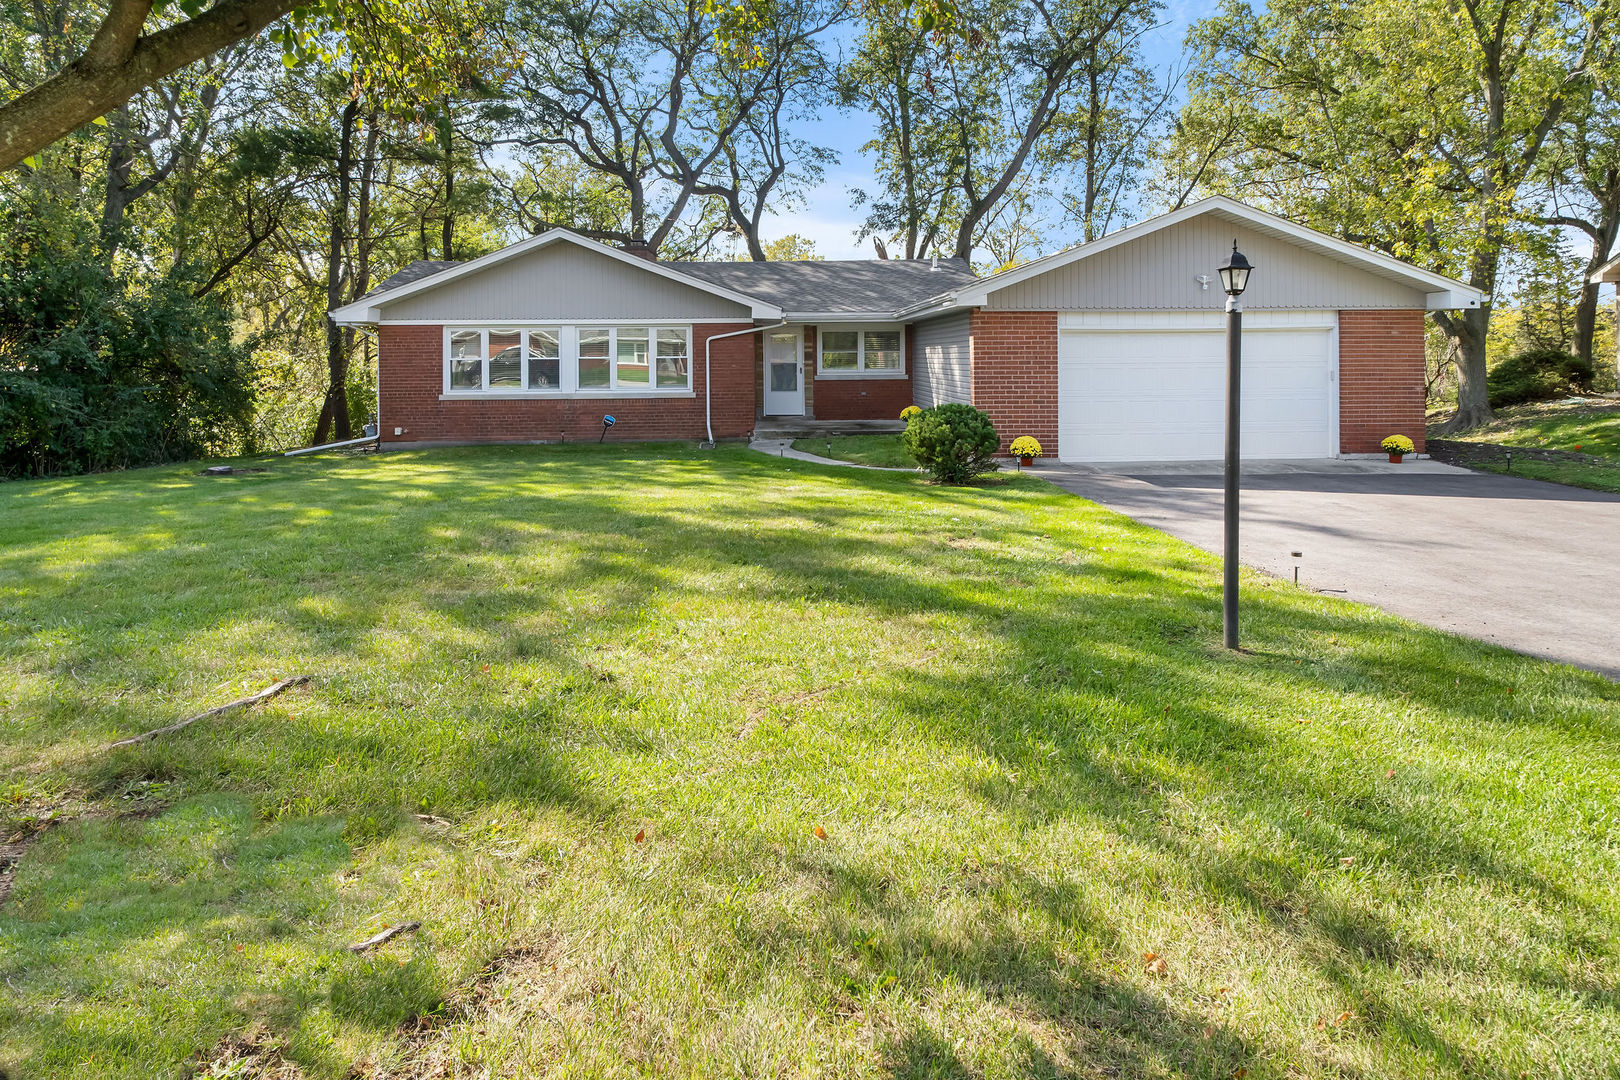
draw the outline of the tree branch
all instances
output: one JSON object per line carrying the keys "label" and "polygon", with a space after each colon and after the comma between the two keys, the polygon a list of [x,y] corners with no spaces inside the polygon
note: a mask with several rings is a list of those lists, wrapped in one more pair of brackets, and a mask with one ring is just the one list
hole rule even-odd
{"label": "tree branch", "polygon": [[116,0],[86,50],[78,59],[29,91],[0,105],[0,170],[10,169],[38,150],[126,102],[137,91],[184,66],[254,34],[298,6],[298,0],[222,0],[203,14],[149,35],[137,36],[151,5],[150,0]]}

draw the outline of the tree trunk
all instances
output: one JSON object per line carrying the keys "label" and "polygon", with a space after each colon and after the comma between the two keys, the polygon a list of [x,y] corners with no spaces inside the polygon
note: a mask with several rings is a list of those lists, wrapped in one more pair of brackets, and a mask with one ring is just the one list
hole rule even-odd
{"label": "tree trunk", "polygon": [[441,126],[441,136],[443,147],[445,210],[442,225],[442,258],[446,261],[454,260],[453,247],[455,172],[452,156],[453,123],[447,103],[444,120]]}
{"label": "tree trunk", "polygon": [[1573,351],[1584,360],[1594,361],[1594,339],[1598,306],[1599,286],[1589,279],[1608,258],[1620,233],[1620,172],[1610,169],[1605,172],[1602,184],[1589,183],[1588,189],[1597,199],[1599,211],[1595,221],[1588,221],[1592,250],[1583,275],[1583,287],[1577,304]]}
{"label": "tree trunk", "polygon": [[1456,413],[1446,421],[1441,430],[1447,434],[1468,430],[1492,422],[1496,417],[1488,401],[1486,350],[1486,339],[1490,315],[1490,304],[1482,304],[1480,308],[1462,310],[1458,312],[1436,312],[1436,320],[1454,344],[1458,373],[1458,401]]}
{"label": "tree trunk", "polygon": [[[380,129],[378,109],[373,108],[366,117],[366,133],[360,166],[355,233],[355,270],[348,297],[352,302],[370,291],[372,250],[374,243],[371,226],[373,194],[375,187]],[[347,329],[345,333],[345,355],[352,355],[356,337],[355,330]],[[363,372],[371,372],[370,353],[370,337],[365,340]],[[373,401],[372,420],[380,425],[380,416]]]}
{"label": "tree trunk", "polygon": [[[327,301],[329,311],[343,305],[343,264],[350,203],[355,121],[358,114],[358,102],[351,99],[342,111],[339,151],[337,162],[337,195],[333,206],[327,258]],[[326,330],[329,376],[329,383],[313,440],[314,445],[352,438],[346,391],[348,368],[348,344],[344,330],[328,317]]]}
{"label": "tree trunk", "polygon": [[1583,286],[1575,309],[1575,324],[1573,337],[1574,353],[1585,360],[1592,362],[1598,302],[1599,285],[1588,281]]}
{"label": "tree trunk", "polygon": [[127,108],[120,108],[109,112],[107,128],[108,133],[107,148],[108,157],[100,233],[105,257],[109,260],[114,256],[121,240],[130,187],[129,178],[135,159],[130,132],[130,120]]}

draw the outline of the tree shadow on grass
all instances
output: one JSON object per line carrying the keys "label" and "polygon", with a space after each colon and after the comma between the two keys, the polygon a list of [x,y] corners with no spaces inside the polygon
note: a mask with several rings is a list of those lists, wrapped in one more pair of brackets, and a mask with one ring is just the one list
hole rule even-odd
{"label": "tree shadow on grass", "polygon": [[[25,641],[59,610],[78,613],[54,638],[46,674],[17,701],[24,714],[80,724],[110,697],[105,686],[64,697],[62,672],[97,670],[159,637],[167,664],[136,662],[134,686],[165,689],[215,641],[249,627],[267,643],[265,664],[293,656],[327,674],[313,694],[148,748],[78,761],[69,771],[98,793],[154,775],[239,789],[282,814],[344,812],[352,843],[383,840],[415,809],[465,815],[500,802],[562,806],[592,820],[619,813],[615,797],[569,764],[580,750],[605,751],[624,762],[654,762],[678,684],[638,683],[639,668],[683,647],[714,597],[743,597],[741,620],[771,627],[750,645],[694,659],[696,681],[723,687],[730,700],[701,714],[727,739],[753,685],[812,666],[779,631],[834,613],[872,633],[917,618],[939,628],[941,662],[898,655],[756,706],[770,728],[811,720],[877,739],[876,711],[941,749],[998,764],[997,775],[964,784],[986,811],[1034,831],[1060,821],[1094,825],[1176,866],[1199,904],[1237,908],[1280,934],[1322,977],[1371,1000],[1390,1030],[1441,1062],[1470,1060],[1421,1017],[1368,984],[1366,972],[1476,974],[1402,934],[1373,902],[1372,882],[1350,901],[1320,884],[1347,850],[1410,881],[1460,874],[1557,912],[1602,957],[1609,910],[1501,837],[1535,815],[1520,805],[1482,822],[1436,820],[1422,791],[1382,778],[1391,752],[1345,732],[1328,749],[1292,735],[1291,723],[1356,725],[1369,699],[1421,712],[1437,727],[1419,737],[1443,749],[1450,732],[1531,733],[1612,762],[1614,685],[1572,673],[1550,709],[1509,691],[1547,668],[1250,579],[1251,656],[1219,653],[1214,562],[1145,528],[1025,480],[986,490],[925,489],[917,479],[727,455],[647,463],[644,450],[430,454],[405,478],[384,459],[257,483],[227,507],[183,498],[196,479],[157,484],[127,526],[209,541],[102,551],[71,576],[54,572],[43,548],[6,554],[0,572],[27,584],[6,601]],[[901,966],[929,979],[969,982],[1000,1008],[1023,1073],[1059,1072],[1084,1054],[1139,1070],[1212,1075],[1258,1052],[1200,1017],[1001,918],[965,938],[892,918],[873,870],[812,867],[866,924],[884,924]],[[981,1066],[955,1053],[950,1017],[908,1012],[887,1051],[895,1073],[948,1076]],[[1058,926],[1079,925],[1089,949],[1131,954],[1115,927],[1058,885],[1002,868],[1002,888]],[[1557,967],[1503,963],[1517,982],[1615,1007],[1598,974],[1583,983]],[[1200,806],[1231,832],[1275,837],[1216,850],[1175,809]],[[164,721],[131,706],[113,714],[119,731]],[[106,529],[93,498],[66,531]],[[868,993],[884,971],[860,961],[847,974]],[[1555,930],[1535,929],[1539,952],[1558,954]],[[765,935],[750,945],[773,955],[788,939]],[[380,1022],[381,1006],[350,1009],[357,1022]],[[1000,644],[990,655],[964,652],[981,638]],[[729,871],[757,874],[756,852]],[[828,934],[856,933],[829,916]]]}

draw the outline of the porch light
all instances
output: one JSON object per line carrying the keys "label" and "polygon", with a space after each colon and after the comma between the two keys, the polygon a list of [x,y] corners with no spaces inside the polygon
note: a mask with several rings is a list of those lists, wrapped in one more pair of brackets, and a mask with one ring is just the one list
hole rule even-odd
{"label": "porch light", "polygon": [[1237,241],[1234,240],[1232,252],[1226,261],[1218,267],[1218,273],[1224,290],[1229,296],[1236,297],[1244,292],[1251,269],[1251,265],[1243,254],[1237,250]]}

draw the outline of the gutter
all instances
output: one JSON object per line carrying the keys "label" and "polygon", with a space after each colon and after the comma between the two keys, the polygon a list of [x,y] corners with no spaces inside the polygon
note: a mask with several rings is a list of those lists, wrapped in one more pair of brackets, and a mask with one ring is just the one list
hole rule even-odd
{"label": "gutter", "polygon": [[943,310],[949,310],[957,304],[961,289],[935,295],[900,309],[895,314],[895,318],[902,320],[914,317],[920,314],[927,313],[932,309],[937,307]]}
{"label": "gutter", "polygon": [[[380,366],[380,342],[377,342],[377,375],[375,392],[374,428],[371,434],[352,439],[284,452],[284,456],[297,456],[330,449],[346,447],[375,441],[380,451],[382,428],[380,410],[381,405]],[[338,326],[357,330],[369,337],[375,337],[375,325],[363,323],[337,323]]]}
{"label": "gutter", "polygon": [[710,360],[710,346],[713,341],[768,331],[789,325],[785,318],[775,324],[755,327],[709,336],[705,341],[705,419],[708,438],[707,445],[712,449],[715,444],[712,428],[712,386]]}
{"label": "gutter", "polygon": [[332,449],[345,447],[374,442],[380,440],[380,435],[372,434],[353,439],[319,445],[285,452],[283,456],[297,456]]}

